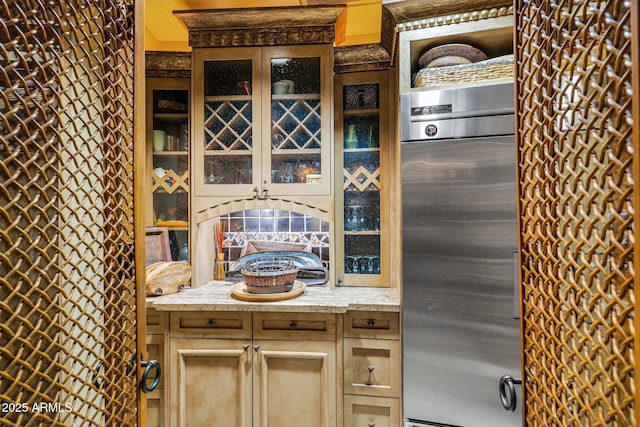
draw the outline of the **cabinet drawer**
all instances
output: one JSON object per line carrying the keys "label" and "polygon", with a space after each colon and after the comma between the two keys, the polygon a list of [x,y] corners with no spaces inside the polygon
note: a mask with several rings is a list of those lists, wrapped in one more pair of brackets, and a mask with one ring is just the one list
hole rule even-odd
{"label": "cabinet drawer", "polygon": [[254,339],[261,339],[326,340],[335,341],[336,337],[336,320],[335,315],[331,314],[303,313],[254,313]]}
{"label": "cabinet drawer", "polygon": [[242,339],[251,339],[251,313],[245,312],[182,312],[178,313],[171,313],[170,322],[171,337],[172,336],[235,338]]}
{"label": "cabinet drawer", "polygon": [[151,334],[156,335],[163,334],[167,331],[168,321],[168,312],[160,312],[156,310],[147,308],[146,313],[146,330],[147,334]]}
{"label": "cabinet drawer", "polygon": [[344,329],[344,337],[365,338],[388,339],[399,339],[399,313],[395,312],[378,312],[356,311],[350,311],[345,314]]}
{"label": "cabinet drawer", "polygon": [[400,404],[399,399],[362,396],[344,395],[344,427],[399,427],[401,423],[400,418]]}
{"label": "cabinet drawer", "polygon": [[386,397],[400,397],[400,383],[401,367],[400,346],[398,341],[362,339],[344,339],[344,393]]}

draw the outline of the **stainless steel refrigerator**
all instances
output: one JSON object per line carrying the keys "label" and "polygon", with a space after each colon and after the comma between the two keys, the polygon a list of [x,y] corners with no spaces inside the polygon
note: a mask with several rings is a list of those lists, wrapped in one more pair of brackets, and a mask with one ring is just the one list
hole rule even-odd
{"label": "stainless steel refrigerator", "polygon": [[494,427],[522,425],[520,403],[520,338],[518,314],[516,192],[516,163],[513,108],[513,83],[449,90],[416,92],[402,96],[403,256],[403,393],[405,426],[441,426]]}

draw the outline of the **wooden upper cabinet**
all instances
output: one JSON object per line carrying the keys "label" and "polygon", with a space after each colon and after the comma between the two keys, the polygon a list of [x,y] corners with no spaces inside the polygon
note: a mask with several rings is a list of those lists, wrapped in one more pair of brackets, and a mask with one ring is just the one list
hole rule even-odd
{"label": "wooden upper cabinet", "polygon": [[332,48],[330,43],[306,46],[284,46],[194,49],[194,77],[193,81],[194,101],[193,135],[194,147],[192,161],[194,172],[194,191],[196,196],[244,196],[260,198],[275,196],[329,195],[331,188],[330,164],[332,152],[331,118],[332,94]]}
{"label": "wooden upper cabinet", "polygon": [[338,155],[336,155],[336,210],[335,215],[337,248],[336,267],[339,283],[344,286],[371,286],[390,287],[390,208],[390,161],[389,156],[392,132],[389,125],[393,109],[389,100],[389,71],[372,72],[341,74],[336,77],[335,94],[335,137]]}
{"label": "wooden upper cabinet", "polygon": [[190,170],[189,163],[189,151],[190,147],[189,128],[190,80],[186,78],[146,78],[146,163],[147,172],[146,215],[145,226],[168,227],[170,234],[170,251],[172,260],[189,261],[188,249],[189,237],[188,231],[190,186],[189,181]]}

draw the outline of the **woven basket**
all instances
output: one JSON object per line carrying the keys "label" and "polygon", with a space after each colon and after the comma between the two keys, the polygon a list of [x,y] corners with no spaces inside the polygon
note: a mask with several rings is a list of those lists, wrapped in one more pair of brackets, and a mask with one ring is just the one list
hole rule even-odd
{"label": "woven basket", "polygon": [[272,287],[283,286],[293,284],[298,274],[298,267],[289,259],[273,259],[271,260],[264,260],[242,268],[241,271],[245,284],[249,286],[260,287]]}
{"label": "woven basket", "polygon": [[491,59],[484,61],[468,64],[430,68],[423,68],[417,74],[415,80],[415,87],[422,87],[435,86],[458,83],[463,83],[481,81],[510,77],[514,77],[514,69],[513,54]]}

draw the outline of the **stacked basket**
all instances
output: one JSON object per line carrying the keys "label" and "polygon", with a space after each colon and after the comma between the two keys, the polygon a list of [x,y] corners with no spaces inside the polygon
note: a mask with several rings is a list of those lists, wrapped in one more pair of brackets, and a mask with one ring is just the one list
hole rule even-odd
{"label": "stacked basket", "polygon": [[264,259],[243,267],[241,272],[248,291],[252,293],[271,293],[286,292],[292,289],[293,285],[298,273],[298,269],[293,260],[286,258],[275,258]]}

